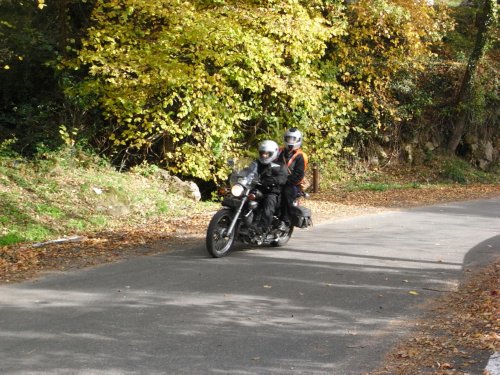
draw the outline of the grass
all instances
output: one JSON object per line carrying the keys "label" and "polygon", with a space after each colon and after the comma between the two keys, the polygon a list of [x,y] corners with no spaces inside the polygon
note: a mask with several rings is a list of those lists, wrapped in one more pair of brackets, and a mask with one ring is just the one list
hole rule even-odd
{"label": "grass", "polygon": [[498,174],[488,173],[476,169],[462,159],[455,158],[445,159],[442,165],[441,174],[443,178],[452,182],[464,184],[471,183],[494,183],[498,182]]}
{"label": "grass", "polygon": [[320,186],[321,190],[339,189],[347,191],[384,191],[406,189],[414,189],[451,184],[500,184],[500,175],[498,170],[487,173],[476,168],[462,159],[455,157],[440,157],[434,158],[423,165],[416,166],[403,164],[372,169],[360,163],[356,165],[344,168],[343,172],[339,172],[339,167],[335,165],[325,165],[320,168]]}
{"label": "grass", "polygon": [[164,182],[158,178],[154,168],[148,168],[149,174],[134,172],[120,173],[102,161],[87,160],[90,156],[81,153],[76,156],[63,151],[45,154],[42,160],[25,160],[17,155],[0,155],[0,246],[22,242],[43,241],[61,237],[106,229],[110,230],[141,225],[150,219],[179,217],[188,213],[200,212],[216,204],[208,202],[196,202],[168,192]]}
{"label": "grass", "polygon": [[5,246],[12,245],[17,243],[22,242],[25,240],[25,236],[21,236],[16,233],[9,233],[3,236],[0,236],[0,246]]}

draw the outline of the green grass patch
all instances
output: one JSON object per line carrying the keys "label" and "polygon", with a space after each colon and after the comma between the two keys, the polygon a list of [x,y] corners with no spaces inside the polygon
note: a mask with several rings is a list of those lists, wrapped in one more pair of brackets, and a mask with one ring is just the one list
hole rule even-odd
{"label": "green grass patch", "polygon": [[486,173],[475,168],[464,160],[457,158],[451,158],[443,161],[441,169],[441,174],[443,178],[451,182],[463,184],[478,183],[495,183],[499,182],[499,178],[498,174]]}
{"label": "green grass patch", "polygon": [[0,246],[6,246],[15,244],[27,240],[22,236],[21,236],[17,233],[9,233],[3,236],[0,236]]}
{"label": "green grass patch", "polygon": [[104,215],[98,215],[96,216],[95,216],[90,219],[90,224],[93,228],[97,229],[101,229],[107,226],[108,220]]}
{"label": "green grass patch", "polygon": [[89,228],[89,223],[85,221],[82,219],[69,219],[67,223],[67,228],[71,230],[84,231]]}
{"label": "green grass patch", "polygon": [[35,207],[36,210],[39,214],[46,215],[53,218],[61,218],[65,215],[64,214],[59,208],[46,204],[36,204]]}
{"label": "green grass patch", "polygon": [[31,224],[27,226],[26,230],[23,235],[27,241],[42,241],[54,234],[53,231],[43,225],[39,224]]}
{"label": "green grass patch", "polygon": [[161,214],[165,214],[165,213],[169,212],[169,206],[168,202],[162,201],[158,201],[157,204],[156,209],[157,207],[157,212]]}

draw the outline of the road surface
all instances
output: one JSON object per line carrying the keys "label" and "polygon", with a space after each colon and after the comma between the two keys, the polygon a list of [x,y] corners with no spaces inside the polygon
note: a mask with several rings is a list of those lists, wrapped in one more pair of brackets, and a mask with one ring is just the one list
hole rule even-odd
{"label": "road surface", "polygon": [[[222,260],[209,258],[203,243],[152,257],[141,257],[90,269],[46,275],[38,280],[0,287],[0,374],[361,374],[377,368],[389,349],[412,328],[411,320],[421,315],[426,302],[455,286],[465,273],[463,269],[483,264],[500,252],[500,198],[487,200],[456,203],[331,221],[307,230],[297,230],[289,244],[282,248],[241,248]],[[479,365],[486,365],[488,358],[482,358]]]}

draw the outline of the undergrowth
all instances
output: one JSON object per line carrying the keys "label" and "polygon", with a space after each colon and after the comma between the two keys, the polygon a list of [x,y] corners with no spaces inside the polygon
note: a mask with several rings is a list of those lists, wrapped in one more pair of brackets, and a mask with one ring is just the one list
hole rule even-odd
{"label": "undergrowth", "polygon": [[118,172],[101,158],[75,149],[65,149],[55,152],[41,152],[34,160],[28,160],[7,150],[4,144],[0,155],[0,245],[8,245],[20,242],[35,242],[83,233],[142,225],[153,219],[180,217],[188,212],[193,213],[200,212],[213,205],[209,202],[197,202],[172,192],[166,182],[156,174],[145,175],[140,171]]}
{"label": "undergrowth", "polygon": [[358,162],[349,165],[340,163],[331,163],[320,167],[320,190],[340,189],[348,191],[357,191],[361,190],[382,191],[405,189],[416,189],[449,184],[500,184],[500,175],[498,170],[487,172],[478,169],[458,157],[441,156],[436,157],[424,164],[418,165],[399,164],[373,168],[363,163]]}
{"label": "undergrowth", "polygon": [[[47,151],[42,146],[34,159],[25,159],[11,150],[7,141],[0,145],[0,246],[24,242],[39,242],[61,237],[107,230],[132,228],[147,224],[152,220],[170,219],[218,209],[218,205],[213,202],[196,202],[179,194],[162,179],[164,171],[153,165],[141,165],[127,172],[119,172],[102,158],[74,147],[65,147],[58,151]],[[434,159],[433,164],[418,167],[401,165],[371,170],[361,163],[348,165],[337,162],[320,166],[320,191],[334,190],[355,191],[363,190],[382,191],[405,189],[417,189],[445,183],[499,183],[499,174],[480,172],[459,158]]]}

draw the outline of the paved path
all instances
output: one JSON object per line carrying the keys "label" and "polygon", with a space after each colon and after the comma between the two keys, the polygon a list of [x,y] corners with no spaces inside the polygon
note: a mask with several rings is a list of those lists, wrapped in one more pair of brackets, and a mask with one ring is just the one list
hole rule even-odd
{"label": "paved path", "polygon": [[[486,263],[500,248],[500,198],[491,200],[452,204],[332,221],[306,231],[298,231],[285,248],[242,248],[225,258],[212,260],[201,245],[151,257],[141,257],[119,263],[75,272],[51,275],[36,281],[0,287],[0,374],[303,374],[361,374],[377,367],[384,355],[412,326],[406,322],[422,313],[421,307],[426,300],[454,286],[463,275],[463,268]],[[479,364],[485,367],[488,357]]]}

